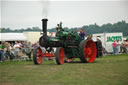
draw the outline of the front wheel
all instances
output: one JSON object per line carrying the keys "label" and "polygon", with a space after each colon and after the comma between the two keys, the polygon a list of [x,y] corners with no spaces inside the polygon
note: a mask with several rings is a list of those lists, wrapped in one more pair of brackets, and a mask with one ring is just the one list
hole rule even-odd
{"label": "front wheel", "polygon": [[59,66],[60,65],[64,63],[64,57],[65,57],[64,53],[64,49],[62,47],[58,47],[60,48],[57,48],[55,55],[56,55],[56,62]]}
{"label": "front wheel", "polygon": [[34,50],[33,54],[33,58],[34,64],[38,65],[42,63],[42,55],[41,57],[42,51],[40,47],[38,47],[38,48]]}

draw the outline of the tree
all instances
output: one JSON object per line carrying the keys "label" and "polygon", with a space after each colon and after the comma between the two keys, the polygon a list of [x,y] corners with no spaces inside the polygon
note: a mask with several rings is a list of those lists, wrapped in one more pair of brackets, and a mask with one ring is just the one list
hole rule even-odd
{"label": "tree", "polygon": [[[127,22],[123,20],[121,21],[120,21],[116,23],[112,24],[110,23],[104,24],[101,26],[97,25],[96,23],[88,25],[85,25],[81,27],[70,28],[66,27],[62,28],[66,31],[70,31],[68,32],[80,30],[82,27],[85,31],[86,32],[86,36],[89,34],[99,33],[108,32],[123,32],[124,37],[125,36],[128,36],[128,30],[127,32],[128,28],[128,23],[125,23]],[[38,27],[31,27],[33,28],[22,29],[24,28],[20,29],[13,30],[9,28],[1,28],[1,32],[17,32],[32,31],[43,31]],[[50,32],[56,32],[56,28],[52,28],[47,30]]]}

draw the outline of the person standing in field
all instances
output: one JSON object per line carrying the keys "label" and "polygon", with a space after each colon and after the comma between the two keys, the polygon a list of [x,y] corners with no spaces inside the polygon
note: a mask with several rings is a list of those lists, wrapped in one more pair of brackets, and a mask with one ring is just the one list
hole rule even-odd
{"label": "person standing in field", "polygon": [[31,42],[27,42],[27,40],[24,45],[25,49],[25,52],[28,57],[29,57],[29,61],[32,61],[31,57],[32,47]]}
{"label": "person standing in field", "polygon": [[119,54],[120,48],[121,43],[120,42],[118,39],[116,43],[117,43],[117,54]]}
{"label": "person standing in field", "polygon": [[117,55],[117,44],[115,40],[112,44],[113,50],[113,54],[116,55]]}
{"label": "person standing in field", "polygon": [[128,52],[128,39],[127,39],[124,45],[125,45],[126,51],[127,54]]}
{"label": "person standing in field", "polygon": [[19,54],[18,56],[20,50],[20,46],[16,40],[14,47],[13,45],[13,47],[15,51],[14,54],[18,61],[19,58]]}
{"label": "person standing in field", "polygon": [[3,62],[5,59],[4,52],[5,46],[5,42],[3,40],[0,45],[0,62]]}
{"label": "person standing in field", "polygon": [[127,52],[126,45],[125,47],[126,40],[123,40],[123,41],[120,46],[120,53],[126,53]]}
{"label": "person standing in field", "polygon": [[98,37],[96,38],[97,42],[96,40],[97,44],[97,57],[99,57],[103,56],[102,44],[101,37]]}

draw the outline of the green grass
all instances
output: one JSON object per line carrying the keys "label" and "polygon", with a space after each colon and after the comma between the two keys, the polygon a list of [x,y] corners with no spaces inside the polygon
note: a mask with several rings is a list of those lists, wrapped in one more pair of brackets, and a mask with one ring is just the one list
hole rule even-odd
{"label": "green grass", "polygon": [[0,85],[128,85],[128,54],[120,54],[122,55],[112,56],[105,56],[102,58],[97,58],[95,62],[93,63],[65,63],[62,65],[56,65],[55,61],[45,61],[40,65],[34,65],[32,61],[19,61],[21,62],[15,61],[12,62],[8,61],[0,63]]}

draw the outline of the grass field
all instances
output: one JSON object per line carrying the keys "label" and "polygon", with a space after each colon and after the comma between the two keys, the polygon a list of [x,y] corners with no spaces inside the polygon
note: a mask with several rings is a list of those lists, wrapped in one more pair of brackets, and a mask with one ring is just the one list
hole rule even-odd
{"label": "grass field", "polygon": [[128,85],[128,54],[123,54],[116,56],[110,55],[112,56],[105,56],[102,58],[97,58],[95,62],[93,63],[66,63],[62,65],[56,65],[55,61],[45,61],[40,65],[34,65],[32,61],[14,61],[12,62],[8,61],[0,63],[0,85]]}

